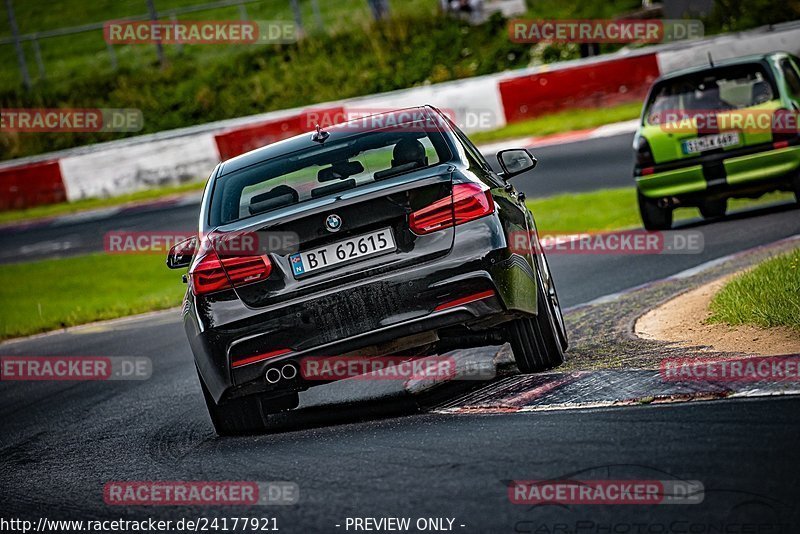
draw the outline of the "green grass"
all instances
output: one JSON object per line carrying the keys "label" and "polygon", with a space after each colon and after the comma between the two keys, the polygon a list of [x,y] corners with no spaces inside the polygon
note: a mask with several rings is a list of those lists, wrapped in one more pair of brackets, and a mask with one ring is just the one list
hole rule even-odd
{"label": "green grass", "polygon": [[[0,339],[32,334],[68,326],[177,306],[186,287],[180,283],[179,271],[169,271],[164,264],[164,255],[111,255],[99,253],[90,255],[9,265],[0,268],[0,333]],[[561,195],[527,202],[536,215],[540,231],[558,233],[640,227],[634,188],[623,188],[584,193]],[[731,202],[733,208],[788,199],[787,194],[770,194],[757,201]],[[685,217],[694,215],[690,210],[685,210]],[[800,289],[795,286],[795,294],[800,294]]]}
{"label": "green grass", "polygon": [[709,322],[736,325],[748,324],[763,327],[787,326],[800,333],[800,248],[790,253],[765,261],[752,270],[737,276],[726,284],[713,298],[710,304],[711,316]]}
{"label": "green grass", "polygon": [[[13,0],[18,25],[21,33],[25,34],[145,14],[147,10],[145,0],[97,0],[90,2],[83,0]],[[40,40],[39,44],[47,79],[39,81],[34,46],[28,42],[24,46],[29,70],[34,81],[41,83],[61,82],[72,76],[90,76],[93,70],[110,71],[111,63],[101,32],[97,31]],[[609,17],[638,8],[638,0],[615,0],[601,3],[583,2],[566,3],[561,0],[537,0],[535,8],[531,7],[529,13],[540,18],[598,18]],[[318,0],[324,35],[345,34],[370,26],[372,19],[367,0]],[[165,53],[171,62],[190,60],[223,61],[242,47],[234,45],[165,46]],[[247,15],[250,20],[295,20],[288,0],[261,0],[246,4]],[[143,70],[151,68],[155,55],[154,46],[138,45],[114,45],[119,64],[124,67],[134,66]],[[438,0],[390,0],[391,15],[402,17],[438,18]],[[13,86],[21,83],[13,46],[4,44],[0,49],[0,63],[6,71],[0,86]],[[180,20],[239,20],[241,15],[237,6],[180,15]],[[305,29],[312,36],[319,35],[311,0],[299,0]],[[206,3],[202,0],[154,0],[157,11],[164,12],[171,9]],[[0,36],[9,36],[11,32],[5,7],[0,12]]]}
{"label": "green grass", "polygon": [[514,138],[532,136],[540,136],[563,132],[593,128],[607,124],[639,118],[642,106],[642,101],[638,101],[605,108],[583,109],[579,108],[535,118],[508,125],[495,130],[474,133],[469,136],[476,143],[484,143]]}
{"label": "green grass", "polygon": [[[38,40],[45,72],[40,75],[32,42],[23,44],[34,89],[23,90],[13,45],[0,45],[0,108],[133,108],[143,111],[144,134],[220,120],[494,73],[580,57],[577,44],[536,44],[512,43],[508,37],[506,21],[496,16],[485,24],[475,26],[438,14],[438,0],[391,0],[392,18],[384,23],[373,23],[365,0],[320,0],[324,30],[316,29],[310,0],[299,0],[308,35],[297,43],[286,45],[165,45],[166,66],[158,66],[153,45],[114,45],[118,69],[114,69],[101,31]],[[17,22],[23,34],[138,15],[146,12],[144,0],[60,0],[14,0]],[[0,161],[127,137],[132,133],[97,132],[19,133],[2,131],[0,135]],[[639,0],[609,0],[605,2],[538,0],[529,3],[528,17],[543,19],[578,19],[609,18],[641,8]],[[737,9],[716,9],[722,13],[708,29],[740,29],[760,23],[797,19],[798,8],[777,0],[758,0],[758,10],[737,4]],[[248,17],[253,20],[293,20],[289,0],[263,0],[247,5]],[[228,20],[241,18],[236,6],[180,16],[184,20]],[[199,0],[155,0],[155,6],[163,14],[166,9],[203,3]],[[5,9],[0,7],[0,37],[11,34]],[[620,49],[620,44],[602,44],[601,54]],[[724,13],[736,13],[729,20]]]}
{"label": "green grass", "polygon": [[84,323],[172,307],[179,304],[186,287],[180,280],[180,272],[166,269],[163,255],[111,255],[100,253],[76,257],[6,265],[0,269],[0,338],[22,336]]}
{"label": "green grass", "polygon": [[[62,0],[55,2],[44,0],[13,1],[20,33],[26,34],[147,14],[147,7],[144,1],[99,0],[88,2],[81,0]],[[102,30],[39,40],[39,46],[45,69],[46,79],[40,79],[33,45],[28,42],[23,45],[30,74],[35,82],[43,83],[62,82],[71,74],[89,69],[110,71],[111,59],[103,39]],[[334,34],[368,25],[372,19],[366,0],[319,0],[321,18],[326,32]],[[172,62],[194,59],[202,60],[232,54],[242,45],[210,44],[178,47],[170,45],[164,47],[166,58]],[[246,4],[248,20],[295,20],[288,0],[262,0]],[[155,58],[155,47],[151,45],[114,45],[119,65],[148,69]],[[0,58],[7,71],[0,85],[13,86],[22,82],[13,45],[1,45]],[[184,14],[178,20],[239,20],[241,16],[238,5]],[[404,0],[392,6],[396,15],[434,12],[436,8],[435,0]],[[163,12],[173,9],[211,2],[200,0],[155,0],[156,10]],[[311,3],[307,0],[300,0],[304,29],[312,34],[317,31]],[[0,36],[8,37],[11,33],[5,5],[0,12]]]}
{"label": "green grass", "polygon": [[0,224],[21,221],[33,220],[75,213],[93,209],[112,207],[133,202],[152,200],[183,193],[202,190],[205,184],[204,182],[194,182],[176,186],[157,188],[145,190],[114,197],[85,199],[77,201],[38,206],[25,209],[5,211],[0,212]]}
{"label": "green grass", "polygon": [[[140,109],[145,120],[141,135],[232,118],[488,74],[579,57],[577,45],[533,45],[509,41],[506,22],[500,16],[478,26],[438,14],[438,0],[392,0],[392,19],[382,23],[372,23],[366,0],[319,0],[325,30],[315,30],[310,0],[300,0],[309,34],[297,43],[284,45],[165,45],[166,67],[158,66],[152,45],[114,45],[119,69],[114,71],[101,32],[97,31],[39,41],[47,76],[40,78],[30,43],[24,47],[35,87],[29,92],[22,89],[13,47],[0,45],[0,108],[79,107]],[[43,0],[16,1],[17,19],[23,33],[106,20],[143,13],[146,3],[139,1],[98,0],[87,5],[83,0],[65,0],[54,3]],[[127,137],[130,133],[98,132],[0,133],[0,161]],[[537,0],[535,15],[541,18],[605,18],[637,8],[638,0],[612,0],[602,3]],[[247,6],[250,20],[292,20],[289,0],[264,0]],[[184,15],[181,19],[239,19],[237,7]],[[155,0],[159,10],[195,3],[199,0]],[[0,36],[9,34],[4,8],[0,9]],[[602,45],[602,52],[618,49],[621,45]]]}
{"label": "green grass", "polygon": [[[634,108],[639,109],[640,103],[623,105],[606,109],[578,109],[542,117],[521,123],[526,126],[518,131],[514,125],[496,130],[470,135],[473,140],[486,141],[533,134],[542,135],[601,125],[626,119],[628,113],[634,113]],[[151,189],[111,198],[91,199],[41,206],[25,209],[0,212],[0,223],[39,219],[83,211],[90,209],[109,207],[135,201],[150,200],[174,194],[202,189],[203,183],[192,183],[179,186]]]}
{"label": "green grass", "polygon": [[[527,204],[533,212],[540,232],[568,233],[573,232],[598,231],[628,228],[641,228],[641,222],[637,204],[635,188],[618,188],[616,189],[605,189],[584,193],[567,193],[539,199],[528,200]],[[790,200],[793,194],[780,192],[766,194],[758,199],[733,199],[728,202],[728,211],[771,203]],[[680,208],[674,212],[675,221],[699,216],[699,210],[695,208]]]}

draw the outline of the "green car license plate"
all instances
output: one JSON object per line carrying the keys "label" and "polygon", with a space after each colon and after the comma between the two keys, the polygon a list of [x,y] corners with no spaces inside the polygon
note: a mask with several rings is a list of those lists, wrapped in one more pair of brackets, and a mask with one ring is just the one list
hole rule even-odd
{"label": "green car license plate", "polygon": [[693,154],[726,147],[738,145],[740,140],[738,132],[727,132],[723,133],[705,136],[683,141],[682,148],[684,154]]}

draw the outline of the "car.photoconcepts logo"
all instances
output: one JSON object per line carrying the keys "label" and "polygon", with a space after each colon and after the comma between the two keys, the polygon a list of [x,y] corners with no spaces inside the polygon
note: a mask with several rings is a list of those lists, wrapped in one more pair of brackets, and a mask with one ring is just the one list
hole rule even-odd
{"label": "car.photoconcepts logo", "polygon": [[332,214],[327,217],[325,224],[327,229],[331,232],[336,232],[340,230],[342,226],[342,218],[335,214]]}

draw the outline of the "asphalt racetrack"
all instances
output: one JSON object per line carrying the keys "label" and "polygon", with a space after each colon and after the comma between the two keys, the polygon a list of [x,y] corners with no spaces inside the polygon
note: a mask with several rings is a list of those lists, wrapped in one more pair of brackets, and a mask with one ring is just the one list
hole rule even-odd
{"label": "asphalt racetrack", "polygon": [[[800,398],[791,396],[496,415],[447,415],[432,413],[394,382],[339,382],[303,392],[298,420],[269,434],[236,438],[217,438],[208,418],[178,312],[174,310],[0,344],[0,354],[146,356],[153,360],[153,376],[147,381],[77,382],[0,382],[3,431],[0,435],[0,492],[4,517],[64,519],[124,518],[275,517],[281,532],[354,532],[347,519],[371,517],[449,518],[442,524],[454,532],[621,533],[695,533],[797,532],[800,474],[796,452],[800,430]],[[800,211],[789,203],[730,215],[716,222],[688,221],[677,226],[703,233],[706,248],[698,255],[551,255],[550,262],[565,309],[674,274],[725,256],[800,233]],[[218,480],[291,481],[299,486],[300,500],[296,505],[246,508],[113,507],[103,501],[104,483],[127,480]],[[700,480],[705,488],[702,503],[678,505],[522,505],[509,502],[508,485],[513,480],[539,480],[564,477],[590,479]],[[541,167],[516,183],[529,196],[631,185],[630,134],[534,150]],[[24,259],[102,250],[102,234],[110,230],[192,230],[197,207],[190,205],[158,212],[128,213],[124,219],[101,219],[65,225],[38,227],[4,236],[4,252],[39,243],[73,242],[66,248],[42,246]],[[21,258],[8,252],[3,261]]]}

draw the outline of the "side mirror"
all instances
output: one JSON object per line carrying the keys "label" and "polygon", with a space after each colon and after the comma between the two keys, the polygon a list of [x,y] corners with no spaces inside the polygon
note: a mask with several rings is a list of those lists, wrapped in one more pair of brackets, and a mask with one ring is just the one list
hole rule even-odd
{"label": "side mirror", "polygon": [[508,149],[497,152],[497,159],[503,171],[503,177],[507,179],[535,168],[537,164],[537,159],[526,149]]}
{"label": "side mirror", "polygon": [[171,247],[168,253],[166,261],[167,267],[171,269],[175,269],[186,268],[190,266],[193,257],[197,246],[197,237],[192,237],[178,243]]}

